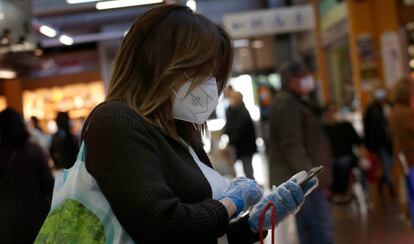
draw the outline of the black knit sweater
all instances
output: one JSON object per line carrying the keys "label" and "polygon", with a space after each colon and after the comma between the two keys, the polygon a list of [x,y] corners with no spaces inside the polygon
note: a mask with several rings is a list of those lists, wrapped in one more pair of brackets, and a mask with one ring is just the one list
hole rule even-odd
{"label": "black knit sweater", "polygon": [[[86,145],[86,168],[96,180],[101,190],[109,202],[113,211],[124,228],[137,243],[217,243],[216,239],[226,233],[230,243],[251,243],[258,240],[258,235],[250,231],[246,217],[230,225],[226,208],[218,201],[211,199],[212,195],[209,183],[185,147],[162,130],[146,121],[124,103],[120,102],[105,102],[97,107],[91,114],[85,124],[82,138]],[[201,145],[193,146],[196,153],[205,164],[212,167],[208,158]]]}

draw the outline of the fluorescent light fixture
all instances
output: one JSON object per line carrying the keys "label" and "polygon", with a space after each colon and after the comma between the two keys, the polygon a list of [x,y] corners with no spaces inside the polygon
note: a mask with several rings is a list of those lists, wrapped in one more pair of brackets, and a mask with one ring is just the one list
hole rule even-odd
{"label": "fluorescent light fixture", "polygon": [[67,0],[65,1],[69,4],[78,4],[83,3],[94,2],[101,1],[99,0]]}
{"label": "fluorescent light fixture", "polygon": [[162,0],[111,0],[113,1],[108,1],[98,2],[96,5],[96,9],[101,10],[109,9],[120,8],[136,6],[152,4],[160,3],[164,1]]}
{"label": "fluorescent light fixture", "polygon": [[237,39],[239,40],[234,40],[233,42],[234,48],[240,48],[247,47],[251,44],[250,43],[248,39]]}
{"label": "fluorescent light fixture", "polygon": [[186,5],[187,6],[195,12],[196,10],[196,1],[194,0],[187,0]]}
{"label": "fluorescent light fixture", "polygon": [[16,78],[17,75],[16,72],[10,69],[0,69],[0,79],[12,79]]}
{"label": "fluorescent light fixture", "polygon": [[52,28],[48,26],[44,25],[42,25],[39,30],[41,33],[47,36],[52,38],[56,36],[57,32]]}
{"label": "fluorescent light fixture", "polygon": [[72,45],[74,42],[73,38],[69,36],[65,35],[61,35],[59,38],[59,40],[62,44],[67,45]]}

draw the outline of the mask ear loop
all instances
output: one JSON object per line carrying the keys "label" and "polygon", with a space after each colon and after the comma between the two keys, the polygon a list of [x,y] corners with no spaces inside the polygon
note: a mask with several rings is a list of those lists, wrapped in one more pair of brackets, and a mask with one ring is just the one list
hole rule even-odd
{"label": "mask ear loop", "polygon": [[[191,77],[185,72],[183,73],[184,77],[188,80],[187,81],[191,79]],[[172,89],[175,96],[177,99],[177,92],[174,87]],[[185,96],[187,96],[190,92],[190,90],[189,90]]]}

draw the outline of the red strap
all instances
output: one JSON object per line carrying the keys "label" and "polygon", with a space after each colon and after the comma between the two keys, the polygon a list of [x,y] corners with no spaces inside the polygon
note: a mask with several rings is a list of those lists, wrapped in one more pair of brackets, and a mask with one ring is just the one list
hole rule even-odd
{"label": "red strap", "polygon": [[260,244],[264,244],[263,231],[263,224],[266,213],[269,209],[270,208],[271,208],[272,214],[272,228],[271,235],[272,235],[271,239],[271,243],[274,244],[275,244],[275,240],[274,235],[275,237],[274,231],[275,233],[275,227],[276,211],[275,207],[271,201],[270,200],[267,204],[259,217],[259,234]]}

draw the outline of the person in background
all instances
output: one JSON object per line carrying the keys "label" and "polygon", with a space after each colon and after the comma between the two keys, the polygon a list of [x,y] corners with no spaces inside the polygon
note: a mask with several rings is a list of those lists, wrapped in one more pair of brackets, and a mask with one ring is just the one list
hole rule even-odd
{"label": "person in background", "polygon": [[331,182],[331,156],[329,142],[322,128],[321,121],[311,110],[307,102],[307,97],[315,88],[315,82],[305,66],[300,62],[293,62],[283,66],[281,70],[282,86],[282,91],[277,94],[272,105],[270,124],[270,134],[269,163],[270,183],[277,185],[289,178],[293,174],[302,170],[307,170],[320,165],[322,162],[325,166],[325,169],[320,176],[320,187],[310,194],[301,209],[296,216],[296,220],[300,243],[303,244],[322,244],[333,243],[333,222],[331,214],[331,209],[327,199],[326,189],[329,189]]}
{"label": "person in background", "polygon": [[391,197],[395,197],[395,190],[391,174],[392,168],[392,148],[391,137],[388,118],[389,116],[389,107],[390,107],[385,90],[379,89],[374,92],[374,100],[367,108],[363,116],[364,132],[364,143],[366,148],[373,154],[378,157],[382,167],[382,175],[379,180],[378,186],[381,196],[384,196],[384,186],[387,186]]}
{"label": "person in background", "polygon": [[349,190],[351,172],[352,168],[358,166],[358,158],[354,153],[354,149],[360,146],[362,142],[356,131],[351,123],[343,119],[335,103],[331,103],[327,105],[324,117],[324,129],[327,135],[331,145],[333,158],[333,172],[332,193],[334,194],[333,198],[334,202],[342,203],[343,202],[349,202],[352,198],[352,194]]}
{"label": "person in background", "polygon": [[43,150],[37,144],[33,143],[29,140],[30,136],[23,119],[17,112],[11,109],[7,109],[0,112],[0,243],[33,243],[34,240],[49,210],[50,206],[54,181]]}
{"label": "person in background", "polygon": [[45,151],[46,152],[48,152],[50,147],[51,141],[51,140],[50,136],[46,134],[40,126],[38,117],[32,116],[31,115],[29,126],[29,130],[31,135],[31,139],[35,142],[39,144]]}
{"label": "person in background", "polygon": [[53,135],[50,150],[50,154],[54,162],[56,169],[60,169],[64,168],[67,169],[71,167],[76,161],[77,155],[79,148],[79,144],[78,140],[76,136],[72,134],[71,129],[69,114],[66,112],[58,112],[56,119],[56,123],[58,128],[57,132]]}
{"label": "person in background", "polygon": [[262,85],[264,84],[258,86],[258,95],[260,110],[260,117],[261,137],[263,138],[265,146],[265,150],[267,151],[269,147],[269,140],[270,142],[269,133],[269,122],[271,110],[271,104],[272,100],[277,92],[274,88],[269,85]]}
{"label": "person in background", "polygon": [[[408,77],[398,80],[394,88],[395,100],[395,104],[392,110],[390,121],[395,157],[399,163],[398,165],[401,165],[400,159],[399,154],[404,155],[409,167],[410,168],[414,167],[414,80]],[[400,187],[405,188],[405,179],[402,175],[403,170],[400,169],[403,167],[399,166],[397,171],[397,179]],[[400,199],[402,204],[402,208],[403,216],[409,216],[409,209],[406,203],[406,196],[400,195]],[[401,193],[406,194],[406,190],[402,190]]]}
{"label": "person in background", "polygon": [[235,148],[236,154],[236,158],[241,160],[243,166],[244,172],[247,178],[254,179],[252,163],[253,154],[257,152],[256,141],[255,129],[254,124],[247,109],[246,108],[244,103],[242,93],[229,89],[228,97],[230,102],[229,106],[226,111],[226,124],[224,132],[226,134],[229,136],[229,143]]}
{"label": "person in background", "polygon": [[396,83],[395,88],[395,105],[392,110],[390,122],[393,141],[396,154],[403,153],[409,163],[409,167],[414,167],[414,80],[411,78],[403,78]]}

